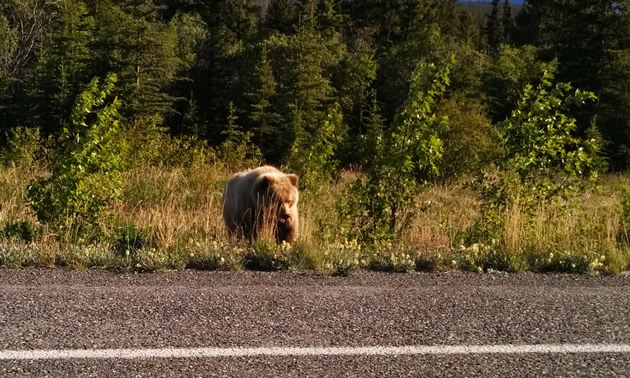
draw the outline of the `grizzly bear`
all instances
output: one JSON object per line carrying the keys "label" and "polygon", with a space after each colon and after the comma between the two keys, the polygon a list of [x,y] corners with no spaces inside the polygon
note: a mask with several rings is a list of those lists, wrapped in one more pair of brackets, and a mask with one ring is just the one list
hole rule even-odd
{"label": "grizzly bear", "polygon": [[223,215],[229,234],[233,236],[242,237],[252,240],[257,238],[263,230],[270,230],[278,243],[284,242],[291,243],[295,240],[298,227],[298,176],[294,174],[286,174],[271,166],[263,166],[252,170],[235,174],[229,181],[224,191],[223,198]]}

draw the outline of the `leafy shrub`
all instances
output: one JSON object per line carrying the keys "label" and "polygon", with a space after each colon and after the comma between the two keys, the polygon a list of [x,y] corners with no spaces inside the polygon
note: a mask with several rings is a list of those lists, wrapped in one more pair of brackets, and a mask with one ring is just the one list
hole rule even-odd
{"label": "leafy shrub", "polygon": [[196,239],[190,238],[183,247],[188,253],[188,261],[186,267],[188,268],[204,270],[238,270],[242,268],[243,256],[247,255],[251,253],[251,247],[247,247],[236,245],[232,245],[217,241],[218,240]]}
{"label": "leafy shrub", "polygon": [[168,134],[167,128],[158,126],[159,118],[146,117],[137,119],[125,125],[119,135],[120,143],[125,146],[129,162],[136,167],[156,166],[163,167],[181,167],[196,166],[216,160],[215,152],[205,142],[193,137],[174,137]]}
{"label": "leafy shrub", "polygon": [[108,204],[117,196],[121,186],[120,173],[124,162],[119,146],[114,140],[119,128],[119,118],[118,111],[120,104],[117,98],[110,99],[117,78],[113,74],[106,79],[104,84],[100,86],[97,78],[93,79],[84,91],[78,96],[71,115],[71,121],[63,130],[57,150],[52,161],[52,176],[35,181],[28,189],[28,196],[39,221],[48,224],[52,230],[60,232],[63,237],[74,237],[83,234],[86,230],[95,228],[97,222],[103,215]]}
{"label": "leafy shrub", "polygon": [[8,244],[0,244],[0,267],[4,267],[13,268],[34,266],[39,267],[46,267],[53,266],[55,261],[55,254],[47,249],[40,246],[34,243],[26,246],[12,243]]}
{"label": "leafy shrub", "polygon": [[295,124],[295,130],[297,130],[297,137],[291,149],[289,157],[289,169],[297,172],[300,176],[300,186],[305,189],[312,189],[316,188],[323,183],[329,182],[337,168],[337,163],[334,159],[335,154],[344,139],[345,129],[343,122],[343,117],[338,105],[336,103],[328,113],[326,118],[318,128],[314,131],[305,128],[300,117],[299,111],[296,111]]}
{"label": "leafy shrub", "polygon": [[359,267],[361,254],[361,245],[355,240],[343,240],[324,245],[319,252],[323,254],[322,268],[331,274],[337,276],[347,276]]}
{"label": "leafy shrub", "polygon": [[[426,181],[437,172],[438,164],[443,152],[442,143],[438,136],[437,131],[446,120],[437,116],[435,106],[449,84],[449,73],[453,58],[450,62],[439,68],[431,64],[420,63],[413,75],[408,98],[395,118],[390,131],[385,136],[375,116],[369,130],[366,150],[372,153],[367,157],[366,178],[359,178],[351,184],[348,193],[344,195],[339,207],[341,217],[347,223],[351,238],[362,238],[370,242],[391,238],[409,225],[414,212],[411,207]],[[377,113],[377,109],[373,109],[373,114]]]}
{"label": "leafy shrub", "polygon": [[457,249],[452,261],[452,265],[464,270],[480,272],[494,270],[509,272],[520,272],[528,269],[525,252],[516,250],[508,251],[504,247],[497,244],[496,239],[487,243],[474,243],[467,247],[461,246]]}
{"label": "leafy shrub", "polygon": [[24,220],[22,221],[10,222],[4,225],[0,233],[4,238],[9,239],[18,239],[27,242],[31,242],[41,237],[41,229],[28,220]]}
{"label": "leafy shrub", "polygon": [[497,147],[493,142],[493,135],[494,131],[492,123],[485,115],[482,106],[476,103],[460,99],[453,98],[443,101],[439,106],[438,115],[448,118],[448,125],[438,132],[442,141],[444,153],[438,165],[441,179],[455,179],[463,175],[476,173],[489,163],[496,152]]}
{"label": "leafy shrub", "polygon": [[510,117],[499,125],[499,142],[504,148],[494,166],[486,170],[478,182],[482,200],[482,214],[481,225],[474,226],[487,238],[495,238],[504,227],[505,211],[516,206],[524,208],[526,214],[531,215],[539,204],[544,203],[560,198],[568,198],[576,194],[588,183],[596,179],[600,165],[598,156],[599,146],[597,139],[592,137],[584,139],[579,136],[576,119],[571,116],[571,112],[577,107],[585,103],[596,99],[593,93],[574,89],[568,84],[563,83],[553,84],[553,71],[546,71],[539,85],[535,88],[531,85],[526,85],[522,99]]}
{"label": "leafy shrub", "polygon": [[31,166],[37,154],[42,148],[40,133],[39,128],[31,128],[19,127],[10,131],[8,138],[8,146],[2,152],[0,159],[4,165],[13,164],[22,167],[27,167]]}

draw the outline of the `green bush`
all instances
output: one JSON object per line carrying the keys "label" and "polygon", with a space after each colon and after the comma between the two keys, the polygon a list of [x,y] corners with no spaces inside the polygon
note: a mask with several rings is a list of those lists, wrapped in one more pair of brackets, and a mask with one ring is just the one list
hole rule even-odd
{"label": "green bush", "polygon": [[378,107],[374,105],[366,143],[366,177],[361,177],[351,184],[348,193],[343,196],[339,206],[340,215],[348,230],[351,238],[361,238],[369,242],[390,239],[410,225],[414,212],[415,199],[426,183],[437,171],[439,162],[443,152],[443,146],[437,132],[447,120],[438,116],[435,107],[449,84],[450,67],[454,60],[452,56],[450,62],[439,68],[431,64],[420,63],[413,75],[408,98],[399,111],[388,133],[384,135],[378,116]]}
{"label": "green bush", "polygon": [[196,166],[216,160],[216,153],[208,146],[206,142],[192,136],[176,137],[170,136],[166,128],[159,126],[159,118],[153,117],[146,117],[137,119],[124,125],[119,136],[120,143],[125,147],[130,164],[136,167],[156,166],[161,167],[183,167]]}
{"label": "green bush", "polygon": [[304,189],[315,189],[320,185],[331,180],[334,172],[336,172],[338,164],[334,159],[335,154],[344,139],[345,129],[343,122],[343,116],[338,105],[336,103],[329,111],[326,118],[322,123],[315,133],[306,131],[298,112],[294,121],[297,132],[297,137],[291,149],[289,157],[289,169],[296,172],[300,175],[300,186]]}
{"label": "green bush", "polygon": [[40,237],[42,233],[40,228],[38,227],[30,221],[26,220],[20,221],[10,222],[4,225],[1,230],[0,233],[4,239],[18,239],[27,242],[32,242]]}
{"label": "green bush", "polygon": [[416,261],[417,251],[414,251],[404,246],[391,243],[378,243],[374,245],[366,252],[368,253],[365,259],[370,269],[376,271],[386,271],[404,273],[415,271],[417,262]]}
{"label": "green bush", "polygon": [[478,183],[482,201],[482,218],[475,227],[474,233],[487,239],[499,238],[504,226],[505,214],[508,209],[518,207],[530,218],[537,206],[557,200],[571,198],[587,185],[597,178],[601,162],[598,156],[600,142],[593,136],[593,131],[589,131],[590,138],[581,138],[576,119],[571,115],[575,108],[597,99],[593,93],[574,89],[568,84],[564,83],[553,84],[554,77],[553,70],[545,72],[540,84],[535,88],[531,85],[526,85],[522,99],[510,117],[498,125],[499,143],[503,148],[494,165],[485,170]]}
{"label": "green bush", "polygon": [[87,230],[95,230],[109,203],[118,196],[121,186],[120,173],[123,167],[124,159],[115,138],[119,130],[119,118],[118,111],[120,104],[117,98],[110,98],[116,82],[116,75],[111,75],[106,79],[104,84],[100,86],[97,78],[93,79],[84,91],[78,96],[71,115],[71,121],[64,128],[59,141],[59,146],[53,157],[52,164],[52,176],[38,180],[28,187],[28,197],[39,221],[47,224],[63,238],[68,239],[83,236]]}
{"label": "green bush", "polygon": [[444,153],[438,165],[441,180],[447,180],[456,179],[468,174],[476,174],[488,164],[497,152],[497,147],[493,142],[494,129],[492,123],[485,115],[482,105],[463,99],[451,98],[440,103],[438,112],[439,116],[448,118],[448,125],[438,132],[443,144]]}
{"label": "green bush", "polygon": [[43,149],[39,128],[31,128],[19,127],[10,131],[8,138],[8,145],[2,152],[0,155],[0,161],[5,165],[13,164],[22,167],[28,167],[32,165],[37,155]]}

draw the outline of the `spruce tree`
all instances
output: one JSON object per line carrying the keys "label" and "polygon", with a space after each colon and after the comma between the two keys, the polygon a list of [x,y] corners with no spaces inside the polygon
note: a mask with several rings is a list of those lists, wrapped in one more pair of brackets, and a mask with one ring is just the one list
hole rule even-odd
{"label": "spruce tree", "polygon": [[339,32],[343,21],[343,16],[338,12],[339,6],[338,1],[334,0],[323,0],[320,5],[321,10],[318,21],[318,27],[320,31],[324,34],[329,36],[337,32]]}
{"label": "spruce tree", "polygon": [[498,51],[500,44],[504,42],[503,37],[504,36],[503,25],[500,13],[501,13],[500,0],[492,0],[492,8],[490,13],[487,17],[486,24],[486,33],[488,46],[488,50],[493,56]]}
{"label": "spruce tree", "polygon": [[283,34],[290,34],[295,32],[297,21],[297,9],[294,0],[271,0],[263,21],[263,27],[267,33],[276,32]]}
{"label": "spruce tree", "polygon": [[201,0],[198,8],[202,19],[208,27],[207,39],[202,42],[203,48],[199,54],[197,63],[193,70],[194,91],[200,112],[200,116],[207,128],[205,134],[209,140],[215,143],[222,139],[220,134],[227,122],[227,111],[229,102],[233,102],[237,109],[249,109],[249,102],[247,96],[249,89],[243,80],[250,77],[253,69],[252,62],[256,62],[248,53],[247,47],[254,43],[258,32],[259,9],[254,0]]}
{"label": "spruce tree", "polygon": [[9,74],[10,65],[15,51],[17,48],[18,37],[17,28],[10,25],[8,19],[0,12],[0,34],[3,38],[0,38],[0,132],[9,128],[12,126],[10,113],[12,106],[11,96],[9,94],[9,90],[12,80]]}
{"label": "spruce tree", "polygon": [[251,119],[254,124],[253,131],[258,146],[260,146],[266,160],[277,163],[279,162],[279,154],[286,130],[282,127],[283,123],[283,118],[274,108],[272,102],[277,93],[276,90],[277,86],[270,60],[269,60],[267,47],[263,44],[260,62],[258,64],[255,71],[257,83],[255,91],[249,94],[252,102],[250,116]]}
{"label": "spruce tree", "polygon": [[87,5],[81,0],[67,0],[59,4],[59,14],[52,27],[51,34],[39,55],[39,60],[35,78],[29,85],[29,91],[31,100],[35,107],[35,118],[46,134],[58,131],[67,121],[75,98],[90,79],[90,47],[93,40],[94,19],[89,15]]}
{"label": "spruce tree", "polygon": [[166,90],[172,83],[180,67],[180,61],[177,56],[178,38],[176,26],[160,20],[161,7],[154,4],[152,0],[123,0],[115,3],[110,0],[100,0],[96,6],[96,35],[94,47],[95,57],[95,67],[98,73],[117,72],[120,78],[119,93],[125,105],[123,113],[127,118],[134,118],[153,115],[164,116],[172,109],[173,98]]}
{"label": "spruce tree", "polygon": [[509,0],[505,0],[503,5],[503,9],[502,26],[504,35],[503,40],[504,43],[511,43],[512,39],[512,34],[514,27],[514,19],[512,11],[512,6]]}

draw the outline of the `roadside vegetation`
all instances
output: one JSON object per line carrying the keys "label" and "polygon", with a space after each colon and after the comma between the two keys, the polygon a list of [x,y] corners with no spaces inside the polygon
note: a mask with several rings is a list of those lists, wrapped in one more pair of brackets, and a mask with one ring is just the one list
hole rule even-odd
{"label": "roadside vegetation", "polygon": [[123,174],[123,191],[120,198],[112,204],[109,215],[99,223],[99,235],[85,235],[84,239],[70,242],[59,238],[48,226],[39,224],[24,195],[29,182],[48,173],[35,169],[28,171],[17,167],[3,168],[0,173],[2,209],[0,213],[2,223],[0,246],[0,265],[6,267],[41,267],[68,266],[79,269],[94,267],[146,271],[172,269],[314,269],[327,274],[347,274],[357,269],[396,271],[436,271],[460,269],[471,271],[601,272],[616,273],[629,269],[630,249],[626,231],[630,200],[623,188],[630,184],[630,179],[623,176],[604,177],[600,190],[588,190],[563,206],[538,206],[530,216],[523,207],[515,206],[504,213],[504,227],[489,240],[474,240],[478,222],[482,219],[480,196],[466,186],[466,182],[433,185],[415,199],[417,215],[403,234],[393,240],[376,244],[365,244],[350,238],[336,213],[335,204],[359,173],[350,171],[341,172],[339,180],[322,188],[323,195],[305,197],[301,205],[301,239],[291,248],[263,241],[251,246],[227,239],[221,216],[220,196],[229,171],[223,164],[208,164],[191,167],[135,167]]}
{"label": "roadside vegetation", "polygon": [[[526,3],[515,19],[509,2],[495,1],[481,26],[467,9],[441,0],[424,7],[420,1],[362,2],[273,0],[269,2],[218,1],[186,6],[154,1],[63,1],[11,0],[0,11],[0,71],[0,128],[5,134],[0,151],[0,267],[98,268],[143,271],[178,269],[314,270],[324,274],[345,275],[361,269],[398,272],[451,270],[525,272],[621,273],[630,269],[630,195],[628,122],[630,71],[626,62],[630,44],[624,31],[630,24],[623,2],[600,2],[601,7],[584,7],[564,1],[565,14],[557,7]],[[233,172],[269,163],[300,176],[300,228],[297,243],[279,245],[265,237],[250,243],[228,238],[221,214],[221,192]],[[592,44],[589,33],[574,33],[585,42],[565,44],[563,33],[548,26],[566,20],[568,29],[577,13],[608,36],[603,43]],[[23,35],[23,23],[32,24],[35,35]]]}

